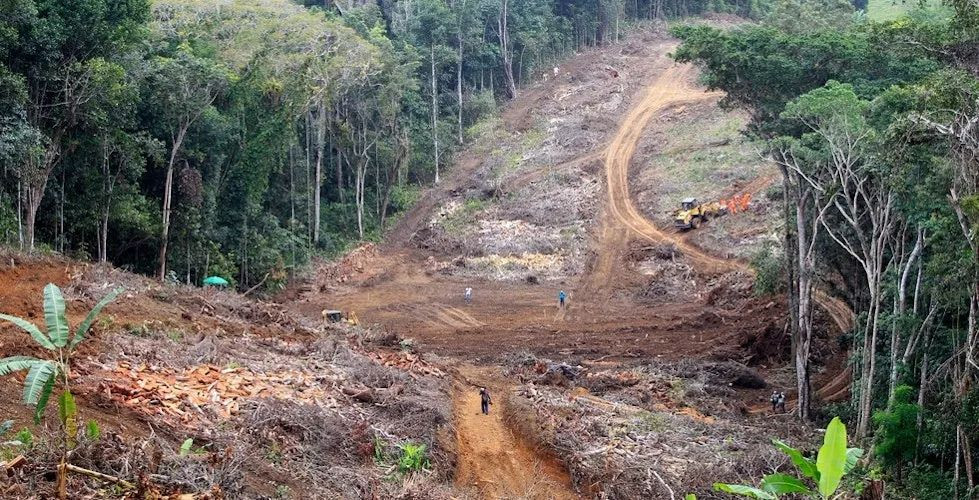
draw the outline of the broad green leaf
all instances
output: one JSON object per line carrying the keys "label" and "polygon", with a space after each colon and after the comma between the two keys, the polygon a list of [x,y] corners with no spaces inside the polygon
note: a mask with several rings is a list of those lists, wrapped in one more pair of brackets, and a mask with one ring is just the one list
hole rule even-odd
{"label": "broad green leaf", "polygon": [[0,424],[0,436],[4,435],[5,434],[10,431],[14,424],[14,420],[6,420],[1,423]]}
{"label": "broad green leaf", "polygon": [[70,345],[73,349],[84,339],[89,329],[103,308],[117,298],[125,289],[120,287],[113,290],[94,306],[85,319],[78,327],[71,341]]}
{"label": "broad green leaf", "polygon": [[62,423],[65,434],[66,441],[70,449],[74,447],[77,434],[77,409],[76,404],[72,395],[67,388],[62,393],[59,399],[59,417]]}
{"label": "broad green leaf", "polygon": [[187,456],[190,452],[194,442],[192,438],[189,438],[184,441],[180,447],[179,452],[179,456]]}
{"label": "broad green leaf", "polygon": [[785,474],[771,474],[766,476],[762,479],[761,488],[763,490],[776,495],[794,493],[811,493],[810,491],[802,481],[792,476]]}
{"label": "broad green leaf", "polygon": [[845,425],[840,421],[839,417],[835,417],[827,427],[823,445],[818,452],[816,464],[820,475],[819,482],[819,492],[825,498],[830,497],[838,488],[844,473],[845,466],[847,459],[847,438]]}
{"label": "broad green leaf", "polygon": [[68,326],[65,314],[65,302],[61,290],[54,283],[50,283],[44,287],[44,313],[48,336],[52,342],[57,347],[63,347],[67,344],[68,338]]}
{"label": "broad green leaf", "polygon": [[721,483],[714,483],[714,490],[722,492],[729,493],[762,500],[774,500],[778,498],[775,495],[757,488],[745,485],[737,485]]}
{"label": "broad green leaf", "polygon": [[788,455],[792,461],[803,475],[816,481],[819,479],[819,474],[815,463],[811,460],[803,456],[800,451],[792,447],[777,439],[773,439],[773,444],[781,451]]}
{"label": "broad green leaf", "polygon": [[44,412],[54,388],[56,377],[52,375],[44,385],[34,412],[34,418],[35,424],[40,424],[43,417]]}
{"label": "broad green leaf", "polygon": [[848,448],[846,451],[846,463],[844,469],[844,475],[849,473],[856,465],[859,460],[863,455],[864,452],[863,449],[857,448]]}
{"label": "broad green leaf", "polygon": [[53,350],[56,348],[49,338],[32,323],[21,318],[4,314],[0,314],[0,320],[5,320],[10,322],[28,332],[33,339],[40,345],[46,349]]}
{"label": "broad green leaf", "polygon": [[0,359],[0,376],[6,375],[10,373],[29,369],[34,365],[43,361],[41,360],[27,356],[14,356]]}
{"label": "broad green leaf", "polygon": [[23,392],[23,400],[25,404],[32,405],[38,404],[43,389],[50,379],[54,377],[57,370],[54,362],[48,361],[43,361],[32,366],[25,380]]}
{"label": "broad green leaf", "polygon": [[686,494],[684,498],[686,500],[697,500],[697,498],[695,494],[691,493],[687,494]]}

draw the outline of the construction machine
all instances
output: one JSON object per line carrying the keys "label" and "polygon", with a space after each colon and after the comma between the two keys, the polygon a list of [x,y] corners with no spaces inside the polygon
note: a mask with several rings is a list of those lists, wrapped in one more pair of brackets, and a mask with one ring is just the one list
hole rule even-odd
{"label": "construction machine", "polygon": [[696,229],[709,218],[723,215],[726,211],[726,207],[719,202],[699,203],[696,198],[688,198],[681,201],[681,208],[677,210],[673,213],[674,219],[674,226],[681,230]]}

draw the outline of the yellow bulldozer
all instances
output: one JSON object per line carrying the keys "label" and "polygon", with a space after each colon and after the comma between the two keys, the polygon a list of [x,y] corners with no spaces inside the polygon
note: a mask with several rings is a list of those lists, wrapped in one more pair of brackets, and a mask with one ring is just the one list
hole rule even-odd
{"label": "yellow bulldozer", "polygon": [[674,226],[678,229],[682,230],[695,229],[710,218],[722,215],[726,212],[726,206],[718,202],[701,203],[695,198],[688,198],[681,201],[681,208],[673,212],[674,220]]}

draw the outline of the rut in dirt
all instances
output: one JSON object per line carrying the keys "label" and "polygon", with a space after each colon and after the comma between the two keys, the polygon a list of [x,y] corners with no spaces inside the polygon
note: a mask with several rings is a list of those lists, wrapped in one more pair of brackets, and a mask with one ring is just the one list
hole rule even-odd
{"label": "rut in dirt", "polygon": [[[488,369],[465,366],[460,368],[453,389],[453,395],[458,463],[455,483],[477,489],[482,498],[576,499],[580,498],[573,490],[570,477],[562,465],[552,457],[542,453],[511,429],[504,420],[506,397],[512,387]],[[481,414],[478,387],[487,387],[494,399],[488,415]]]}

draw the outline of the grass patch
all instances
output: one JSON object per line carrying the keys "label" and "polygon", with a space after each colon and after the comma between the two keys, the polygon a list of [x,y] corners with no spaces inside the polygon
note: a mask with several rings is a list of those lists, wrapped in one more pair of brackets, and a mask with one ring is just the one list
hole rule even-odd
{"label": "grass patch", "polygon": [[941,0],[868,0],[867,13],[868,18],[874,21],[888,21],[896,19],[920,8],[948,13],[948,9],[943,6]]}
{"label": "grass patch", "polygon": [[461,234],[465,228],[475,223],[477,214],[483,211],[486,207],[486,202],[479,199],[467,199],[460,208],[447,216],[443,222],[442,225],[446,232],[453,235]]}

